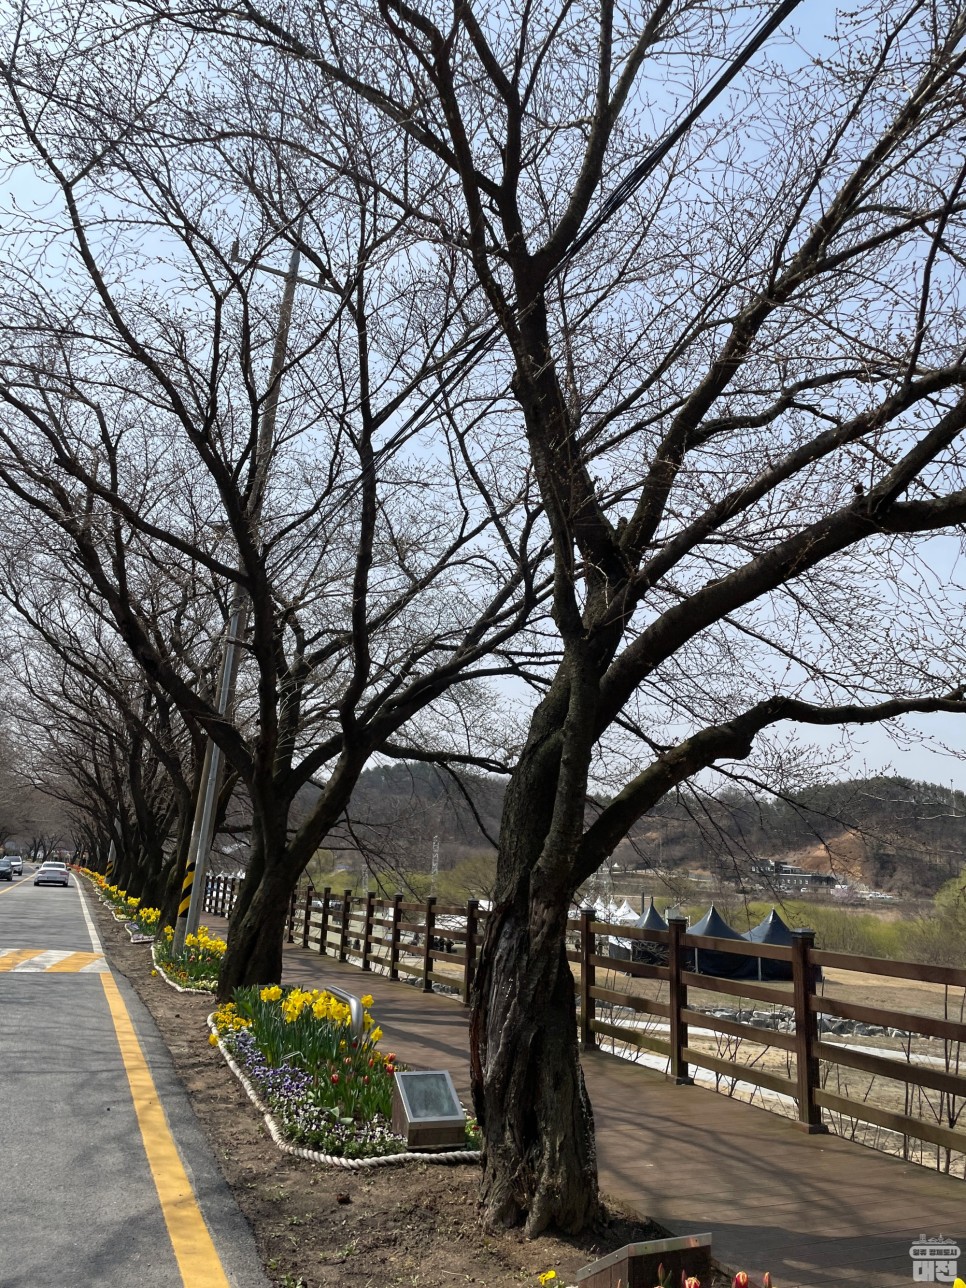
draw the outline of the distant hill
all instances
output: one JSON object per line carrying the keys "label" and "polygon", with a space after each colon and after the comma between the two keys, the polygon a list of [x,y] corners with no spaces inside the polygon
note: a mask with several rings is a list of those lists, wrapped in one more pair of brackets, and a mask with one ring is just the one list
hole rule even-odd
{"label": "distant hill", "polygon": [[962,869],[966,860],[966,794],[941,786],[899,777],[878,777],[818,785],[779,801],[730,791],[696,804],[668,801],[641,822],[630,840],[621,847],[615,858],[643,855],[660,868],[695,867],[720,876],[736,870],[747,875],[752,859],[773,858],[791,862],[810,870],[830,872],[848,882],[863,881],[869,886],[902,894],[931,894]]}
{"label": "distant hill", "polygon": [[[750,872],[753,859],[778,858],[815,871],[830,871],[841,879],[900,894],[931,894],[966,865],[966,794],[941,786],[899,777],[874,777],[818,785],[778,801],[732,790],[690,801],[684,797],[666,800],[643,819],[616,851],[612,861],[624,870],[692,870],[719,876]],[[351,869],[366,850],[403,872],[429,871],[434,835],[439,837],[440,867],[444,871],[475,855],[494,853],[505,784],[494,776],[462,773],[457,781],[433,765],[401,763],[366,771],[361,777],[351,804],[351,822],[327,839],[334,856]]]}

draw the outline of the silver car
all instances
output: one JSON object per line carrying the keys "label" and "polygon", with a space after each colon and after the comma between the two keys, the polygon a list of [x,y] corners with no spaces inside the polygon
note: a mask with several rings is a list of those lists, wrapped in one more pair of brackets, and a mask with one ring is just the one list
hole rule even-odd
{"label": "silver car", "polygon": [[10,855],[9,857],[13,874],[21,877],[23,873],[23,861],[21,855]]}
{"label": "silver car", "polygon": [[62,862],[49,861],[43,863],[35,874],[33,883],[35,886],[43,884],[56,884],[69,887],[69,871],[67,865]]}

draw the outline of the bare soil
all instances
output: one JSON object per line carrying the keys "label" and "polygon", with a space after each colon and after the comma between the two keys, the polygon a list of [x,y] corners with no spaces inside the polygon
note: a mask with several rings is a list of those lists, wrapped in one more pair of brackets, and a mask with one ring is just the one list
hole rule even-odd
{"label": "bare soil", "polygon": [[153,974],[148,946],[133,944],[99,899],[89,900],[111,967],[128,979],[153,1016],[220,1167],[253,1231],[268,1278],[279,1288],[453,1288],[461,1283],[503,1288],[528,1283],[536,1287],[538,1274],[554,1268],[562,1285],[575,1284],[578,1269],[624,1244],[662,1236],[665,1232],[610,1205],[601,1229],[588,1238],[571,1239],[547,1235],[528,1242],[518,1231],[485,1231],[476,1205],[479,1174],[477,1165],[437,1166],[417,1163],[359,1171],[326,1168],[282,1154],[271,1142],[261,1119],[218,1052],[209,1045],[205,1018],[213,1006],[210,996],[178,993]]}

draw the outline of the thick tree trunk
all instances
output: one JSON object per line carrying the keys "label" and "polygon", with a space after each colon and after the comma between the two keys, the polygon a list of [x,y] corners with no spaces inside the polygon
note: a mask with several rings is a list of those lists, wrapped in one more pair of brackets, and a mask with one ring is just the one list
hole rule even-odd
{"label": "thick tree trunk", "polygon": [[567,903],[531,897],[497,908],[489,918],[477,974],[471,1025],[471,1058],[475,1109],[484,1133],[482,1200],[485,1221],[492,1226],[524,1223],[531,1238],[550,1226],[573,1234],[594,1224],[599,1208],[593,1117],[578,1058],[574,981],[566,957]]}
{"label": "thick tree trunk", "polygon": [[287,851],[286,838],[287,811],[283,808],[272,811],[253,809],[251,855],[247,873],[230,922],[226,953],[219,976],[218,995],[221,1000],[229,1000],[235,988],[256,984],[279,983],[281,979],[283,938],[291,893],[300,871]]}
{"label": "thick tree trunk", "polygon": [[[271,873],[264,873],[259,881],[252,886],[246,906],[237,905],[231,920],[227,950],[219,977],[218,995],[221,1000],[229,1000],[235,988],[256,984],[280,983],[281,978],[283,941],[292,883],[276,870]],[[243,886],[247,886],[252,878],[248,876]]]}

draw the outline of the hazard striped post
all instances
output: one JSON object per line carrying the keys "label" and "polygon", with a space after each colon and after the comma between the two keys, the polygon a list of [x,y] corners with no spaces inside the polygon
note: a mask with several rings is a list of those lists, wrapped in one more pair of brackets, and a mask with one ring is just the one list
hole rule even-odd
{"label": "hazard striped post", "polygon": [[192,890],[195,874],[195,863],[192,861],[187,865],[182,885],[178,911],[178,918],[179,922],[183,919],[187,921],[191,900]]}

